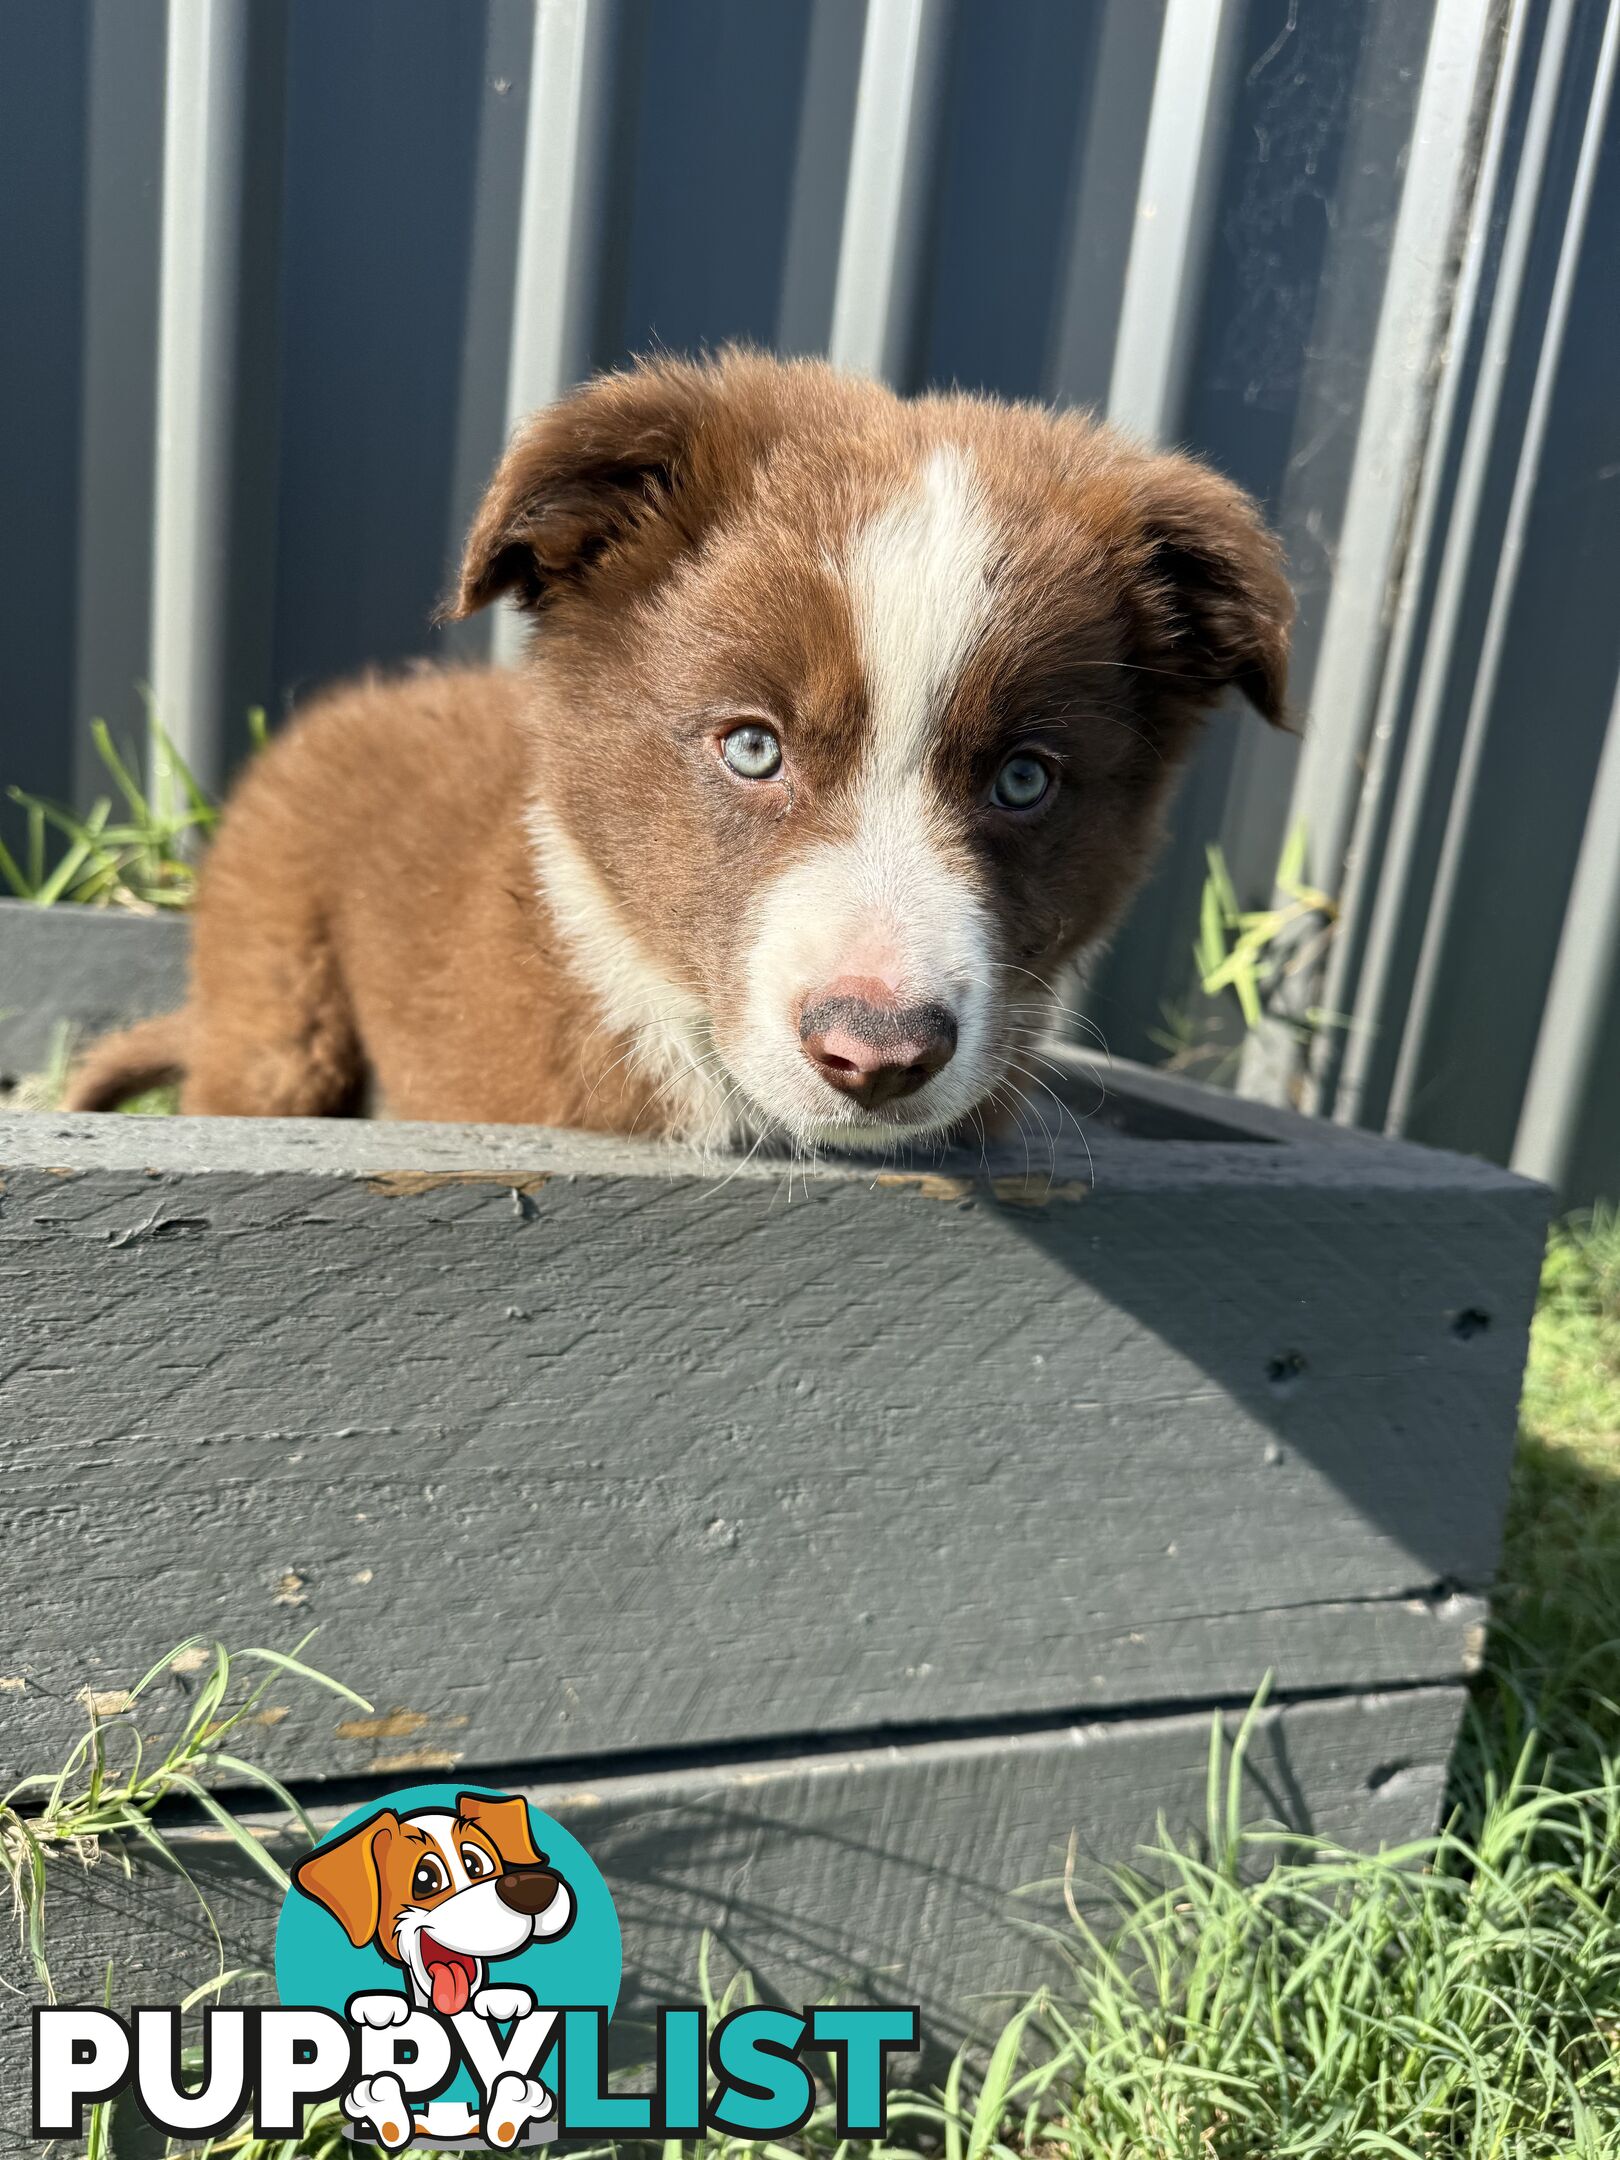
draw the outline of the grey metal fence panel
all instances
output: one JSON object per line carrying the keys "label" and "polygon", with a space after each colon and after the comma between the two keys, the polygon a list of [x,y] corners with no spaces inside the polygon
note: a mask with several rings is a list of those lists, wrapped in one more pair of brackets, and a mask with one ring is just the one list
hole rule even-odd
{"label": "grey metal fence panel", "polygon": [[[1615,315],[1614,237],[1620,204],[1620,138],[1608,128],[1620,34],[1620,11],[1609,12],[1594,69],[1581,52],[1562,119],[1576,155],[1568,189],[1536,207],[1556,266],[1544,314],[1536,323],[1536,354],[1483,639],[1474,660],[1467,724],[1391,1094],[1391,1120],[1417,1137],[1447,1136],[1471,1151],[1500,1155],[1510,1150],[1575,859],[1607,722],[1620,638],[1613,600],[1620,549],[1620,499],[1612,488],[1590,487],[1594,469],[1620,461],[1620,415],[1608,366],[1592,364],[1612,335]],[[1522,992],[1503,998],[1500,987],[1509,968],[1522,978]]]}
{"label": "grey metal fence panel", "polygon": [[485,11],[416,0],[339,7],[292,0],[287,57],[278,493],[268,510],[275,527],[271,662],[274,702],[348,669],[424,649],[451,558],[456,424],[460,416],[469,274],[476,223],[477,139],[485,95]]}
{"label": "grey metal fence panel", "polygon": [[[1611,597],[1620,542],[1615,423],[1599,342],[1612,339],[1615,299],[1612,265],[1617,145],[1609,82],[1614,62],[1614,10],[1555,4],[1515,10],[1464,258],[1467,307],[1459,307],[1403,584],[1402,615],[1385,675],[1379,729],[1391,745],[1351,846],[1348,926],[1326,992],[1355,1022],[1324,1069],[1318,1102],[1346,1120],[1375,1123],[1505,1157],[1511,1150],[1606,724],[1620,637]],[[1587,1193],[1620,1185],[1620,1123],[1593,1090],[1579,1115],[1607,1168],[1566,1188]],[[1571,1136],[1544,1159],[1593,1159]],[[1595,921],[1570,933],[1602,939]]]}
{"label": "grey metal fence panel", "polygon": [[[1422,83],[1432,9],[1406,1],[1354,8],[1273,6],[1248,8],[1229,78],[1232,100],[1204,264],[1186,268],[1199,293],[1180,408],[1164,415],[1158,432],[1199,449],[1265,500],[1286,542],[1300,604],[1293,691],[1307,735],[1338,733],[1337,689],[1320,680],[1314,656],[1335,587],[1338,542],[1403,187],[1405,157]],[[1170,1009],[1187,1006],[1206,842],[1222,845],[1242,891],[1264,899],[1291,814],[1298,743],[1268,733],[1236,706],[1214,717],[1175,811],[1178,841],[1139,900],[1095,986],[1092,1008],[1116,1052],[1151,1057]],[[1318,863],[1318,874],[1331,889],[1336,874]]]}
{"label": "grey metal fence panel", "polygon": [[[82,796],[92,788],[91,747],[83,723],[89,715],[101,715],[127,737],[144,719],[138,686],[150,676],[150,621],[165,74],[164,0],[96,0],[88,15],[78,448],[71,681],[54,674],[37,721],[51,732],[72,773],[72,791]],[[24,714],[8,693],[0,704],[0,745]],[[5,642],[31,633],[20,613]],[[5,778],[21,777],[12,758],[5,758]],[[68,236],[56,230],[53,245],[63,250]]]}
{"label": "grey metal fence panel", "polygon": [[[1411,476],[1418,471],[1437,400],[1432,360],[1459,292],[1454,239],[1468,203],[1472,139],[1497,69],[1499,43],[1489,35],[1496,0],[1441,0],[1436,9],[1412,129],[1366,387],[1313,672],[1331,705],[1304,734],[1294,788],[1294,813],[1304,824],[1314,865],[1327,880],[1346,862],[1360,804],[1380,788],[1389,757],[1389,736],[1375,725],[1392,632],[1391,603],[1413,518]],[[1251,1085],[1267,1077],[1258,1045],[1244,1067]]]}
{"label": "grey metal fence panel", "polygon": [[1461,610],[1471,571],[1470,537],[1477,528],[1506,371],[1500,363],[1483,368],[1484,397],[1474,396],[1495,319],[1490,300],[1500,276],[1503,234],[1499,203],[1508,198],[1533,96],[1541,26],[1532,7],[1518,6],[1510,15],[1474,174],[1451,299],[1450,356],[1440,375],[1410,509],[1404,563],[1393,570],[1388,587],[1389,641],[1375,674],[1375,706],[1362,789],[1340,883],[1346,918],[1327,967],[1324,990],[1332,1009],[1358,1017],[1355,1032],[1329,1033],[1319,1046],[1313,1107],[1356,1121],[1373,1064],[1392,1055],[1391,1045],[1368,1015],[1404,924],[1401,906],[1443,718],[1434,660],[1447,640],[1433,634]]}
{"label": "grey metal fence panel", "polygon": [[[1105,13],[1046,0],[1013,10],[971,0],[957,8],[946,60],[927,258],[909,364],[909,382],[995,384],[1005,395],[1040,399],[1052,393],[1050,375],[1079,191],[1078,168],[1085,145],[1096,137]],[[1126,134],[1125,171],[1095,190],[1099,220],[1121,232],[1128,221],[1144,103]],[[1151,54],[1157,33],[1157,6],[1145,6],[1139,43]],[[1115,306],[1091,291],[1082,303],[1111,323]],[[1086,384],[1067,402],[1096,403],[1106,382]]]}
{"label": "grey metal fence panel", "polygon": [[90,86],[88,16],[78,8],[0,9],[0,304],[3,308],[0,450],[0,586],[5,614],[0,644],[0,746],[8,778],[64,792],[72,785],[73,747],[65,701],[74,675],[77,518],[81,465],[79,422],[83,369],[87,122]]}
{"label": "grey metal fence panel", "polygon": [[1620,1004],[1614,989],[1620,978],[1620,690],[1617,686],[1564,919],[1514,1143],[1513,1166],[1564,1190],[1605,1174],[1597,1165],[1613,1157],[1620,1117],[1614,1084]]}
{"label": "grey metal fence panel", "polygon": [[1090,990],[1090,1012],[1120,1053],[1151,1054],[1167,1008],[1197,1003],[1190,952],[1207,842],[1219,841],[1247,898],[1264,899],[1285,831],[1304,821],[1315,881],[1341,894],[1344,917],[1324,976],[1300,990],[1353,1020],[1302,1059],[1286,1029],[1247,1042],[1242,1087],[1545,1168],[1574,1199],[1620,1183],[1620,1091],[1602,1084],[1620,1046],[1612,887],[1612,695],[1620,651],[1612,249],[1618,197],[1612,0],[773,0],[251,0],[66,0],[0,10],[0,484],[9,513],[0,536],[0,767],[6,780],[83,799],[95,782],[84,725],[93,711],[133,734],[146,684],[205,777],[222,781],[243,753],[250,704],[277,714],[324,678],[417,655],[512,657],[512,619],[434,629],[461,533],[503,439],[524,411],[630,352],[746,339],[883,373],[905,389],[946,381],[1100,407],[1149,436],[1194,445],[1263,496],[1287,543],[1302,602],[1296,689],[1304,744],[1272,737],[1236,711],[1213,722],[1178,805],[1175,844]]}
{"label": "grey metal fence panel", "polygon": [[[1560,162],[1568,150],[1564,92],[1569,45],[1579,34],[1580,0],[1552,0],[1539,42],[1527,35],[1502,83],[1500,105],[1523,128],[1516,154],[1505,157],[1504,201],[1478,200],[1475,245],[1496,257],[1478,329],[1479,351],[1458,364],[1473,372],[1470,394],[1457,413],[1456,479],[1432,542],[1438,559],[1432,605],[1414,618],[1412,698],[1386,856],[1372,897],[1366,970],[1348,1009],[1357,1023],[1347,1038],[1344,1081],[1347,1113],[1380,1121],[1410,1104],[1405,1027],[1424,953],[1435,885],[1448,845],[1449,811],[1460,768],[1468,756],[1476,658],[1490,631],[1497,578],[1492,541],[1499,544],[1512,514],[1519,439],[1534,386],[1540,340],[1525,331],[1539,321],[1551,296],[1552,266],[1535,244],[1543,191],[1558,188]],[[1413,574],[1426,577],[1425,547],[1413,554]],[[1434,448],[1443,461],[1451,452],[1443,437]]]}

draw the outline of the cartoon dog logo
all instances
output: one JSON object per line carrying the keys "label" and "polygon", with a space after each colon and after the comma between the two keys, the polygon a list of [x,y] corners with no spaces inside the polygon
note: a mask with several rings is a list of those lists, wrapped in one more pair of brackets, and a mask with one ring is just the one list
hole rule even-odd
{"label": "cartoon dog logo", "polygon": [[[292,1874],[298,1889],[331,1912],[355,1947],[370,1945],[405,1974],[405,1992],[356,1995],[348,2006],[355,2023],[378,2027],[404,2023],[414,2009],[429,2009],[453,2023],[466,2014],[501,2024],[531,2014],[536,2002],[526,1987],[488,1983],[488,1966],[535,1943],[557,1941],[576,1915],[573,1893],[533,1842],[527,1805],[520,1797],[494,1798],[461,1792],[453,1809],[429,1808],[400,1815],[386,1808],[332,1844],[320,1847],[297,1863]],[[503,2076],[488,2097],[484,2129],[491,2141],[504,2146],[552,2111],[553,2098],[536,2079]],[[399,2147],[414,2134],[404,2087],[395,2076],[364,2078],[343,2100],[350,2118],[371,2123],[384,2145]],[[439,2135],[476,2127],[459,2119],[466,2111],[432,2104],[413,2128]]]}

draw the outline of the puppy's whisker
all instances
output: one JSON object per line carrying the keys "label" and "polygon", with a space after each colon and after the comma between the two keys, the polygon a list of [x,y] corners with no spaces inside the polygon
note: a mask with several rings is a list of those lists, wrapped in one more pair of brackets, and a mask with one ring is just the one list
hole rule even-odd
{"label": "puppy's whisker", "polygon": [[1050,1096],[1062,1115],[1068,1118],[1086,1155],[1089,1182],[1095,1183],[1095,1166],[1094,1159],[1080,1113],[1067,1103],[1044,1081],[1036,1074],[1026,1072],[1025,1077]]}
{"label": "puppy's whisker", "polygon": [[[1106,1037],[1096,1022],[1066,1002],[1058,988],[1036,971],[1017,963],[1001,961],[995,964],[1003,974],[1020,975],[1035,983],[1044,995],[1041,1005],[1035,1009],[1011,999],[1005,1029],[1009,1034],[1018,1030],[1048,1038],[1059,1037],[1066,1027],[1088,1031],[1105,1057],[1111,1057]],[[963,980],[971,987],[994,992],[1002,987],[992,975],[964,975]]]}
{"label": "puppy's whisker", "polygon": [[980,1106],[975,1105],[970,1114],[979,1136],[979,1167],[982,1173],[987,1167],[988,1136],[986,1124]]}
{"label": "puppy's whisker", "polygon": [[[741,1155],[726,1174],[718,1183],[704,1194],[705,1199],[712,1199],[725,1189],[749,1164],[765,1140],[766,1134],[763,1126],[747,1151]],[[727,1103],[732,1099],[728,1094]]]}
{"label": "puppy's whisker", "polygon": [[1001,1084],[1010,1090],[1009,1108],[1013,1109],[1016,1122],[1016,1128],[1023,1143],[1024,1159],[1024,1170],[1026,1181],[1033,1174],[1029,1149],[1030,1133],[1020,1114],[1020,1106],[1030,1107],[1029,1099],[1017,1085],[1009,1068]]}
{"label": "puppy's whisker", "polygon": [[1059,991],[1046,979],[1033,970],[1016,963],[1003,961],[999,963],[1005,972],[1021,974],[1033,981],[1055,1002],[1054,1019],[1065,1024],[1090,1029],[1105,1055],[1109,1054],[1106,1038],[1095,1021],[1065,1003]]}
{"label": "puppy's whisker", "polygon": [[1015,1061],[1021,1065],[1031,1064],[1040,1066],[1060,1079],[1071,1077],[1064,1066],[1027,1043],[1019,1043],[1014,1045]]}

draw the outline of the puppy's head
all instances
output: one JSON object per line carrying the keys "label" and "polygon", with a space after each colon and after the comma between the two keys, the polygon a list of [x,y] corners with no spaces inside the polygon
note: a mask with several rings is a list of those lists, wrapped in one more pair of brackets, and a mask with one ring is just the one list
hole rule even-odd
{"label": "puppy's head", "polygon": [[1291,603],[1278,552],[1248,497],[1193,459],[1136,448],[1083,418],[957,396],[908,401],[824,367],[731,353],[712,365],[654,364],[600,380],[531,421],[504,458],[469,540],[456,614],[510,592],[533,616],[534,833],[540,885],[610,1026],[669,1092],[671,1125],[714,1134],[764,1125],[803,1141],[878,1142],[955,1127],[995,1097],[1051,1011],[1055,975],[1107,932],[1148,864],[1168,784],[1203,711],[1236,687],[1272,722],[1282,719]]}
{"label": "puppy's head", "polygon": [[571,1925],[574,1909],[571,1891],[534,1846],[524,1801],[462,1793],[454,1810],[425,1810],[402,1817],[385,1809],[340,1840],[321,1846],[301,1860],[292,1872],[299,1888],[334,1914],[355,1946],[369,1943],[411,1976],[421,1997],[446,2016],[465,2009],[489,1959],[510,1956],[534,1939],[555,1939]]}

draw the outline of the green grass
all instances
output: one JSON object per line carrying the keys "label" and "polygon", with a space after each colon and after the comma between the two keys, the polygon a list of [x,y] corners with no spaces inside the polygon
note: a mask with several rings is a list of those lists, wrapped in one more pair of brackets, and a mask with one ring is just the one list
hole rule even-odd
{"label": "green grass", "polygon": [[[54,1863],[67,1856],[89,1865],[111,1855],[128,1869],[130,1849],[142,1845],[184,1873],[154,1819],[165,1801],[188,1800],[203,1810],[284,1893],[288,1879],[270,1854],[212,1794],[210,1779],[218,1772],[257,1786],[313,1836],[307,1816],[277,1779],[235,1754],[227,1743],[251,1721],[269,1687],[288,1678],[331,1690],[369,1713],[372,1706],[346,1686],[301,1661],[307,1637],[290,1653],[255,1647],[235,1653],[198,1636],[168,1653],[130,1688],[82,1694],[87,1727],[59,1770],[23,1778],[0,1798],[0,1878],[9,1884],[20,1946],[25,1947],[43,1993],[54,2000],[48,1948],[49,1891]],[[135,1715],[160,1679],[193,1673],[198,1676],[178,1735],[155,1755],[143,1740]],[[243,1692],[236,1684],[243,1666],[261,1676]],[[208,1986],[222,1986],[225,1976],[217,1974]]]}
{"label": "green grass", "polygon": [[[49,1112],[61,1106],[77,1046],[74,1027],[64,1020],[55,1028],[47,1061],[42,1070],[26,1075],[7,1092],[0,1093],[0,1107],[32,1112]],[[176,1084],[166,1084],[129,1096],[117,1106],[117,1115],[172,1115],[178,1112],[180,1090]]]}
{"label": "green grass", "polygon": [[1620,2112],[1615,2050],[1620,2024],[1620,1935],[1615,1928],[1615,1867],[1620,1855],[1620,1787],[1612,1771],[1598,1788],[1567,1795],[1539,1787],[1524,1767],[1490,1787],[1478,1816],[1462,1829],[1373,1858],[1233,1824],[1196,1853],[1168,1842],[1112,1885],[1118,1920],[1106,1935],[1074,1922],[1072,1987],[1040,2018],[1047,2045],[1024,2077],[1022,2143],[1080,2156],[1222,2156],[1614,2153]]}
{"label": "green grass", "polygon": [[1214,843],[1206,848],[1207,874],[1201,889],[1198,934],[1192,950],[1197,998],[1161,1006],[1161,1026],[1148,1032],[1169,1070],[1191,1073],[1215,1085],[1235,1085],[1246,1039],[1269,1027],[1289,1037],[1302,1061],[1321,1032],[1346,1025],[1345,1019],[1308,1002],[1306,994],[1338,930],[1339,908],[1334,898],[1304,880],[1309,836],[1299,823],[1289,831],[1272,879],[1273,904],[1251,910],[1242,907],[1222,848]]}
{"label": "green grass", "polygon": [[[90,722],[92,742],[113,792],[98,798],[82,818],[70,808],[12,785],[5,792],[24,814],[24,839],[16,855],[0,839],[0,892],[37,906],[80,905],[154,914],[189,908],[195,895],[198,858],[221,817],[220,807],[202,788],[154,713],[149,718],[145,760],[121,752],[103,720]],[[58,1032],[46,1070],[25,1076],[11,1092],[6,1106],[26,1110],[54,1109],[65,1087],[74,1044],[66,1024]],[[129,1115],[173,1114],[178,1104],[178,1088],[162,1086],[126,1100],[119,1109]],[[255,752],[267,741],[266,713],[257,707],[248,713],[248,732]]]}
{"label": "green grass", "polygon": [[[154,714],[149,719],[145,777],[139,760],[121,753],[104,721],[91,721],[92,742],[112,788],[82,817],[71,808],[13,786],[5,791],[23,812],[25,836],[18,856],[0,842],[0,882],[16,897],[37,905],[80,904],[152,913],[187,907],[194,896],[197,852],[219,823],[220,807],[200,786],[177,748]],[[254,749],[266,740],[266,714],[257,708],[247,716]]]}
{"label": "green grass", "polygon": [[1584,1721],[1596,1720],[1603,1746],[1620,1751],[1620,1719],[1609,1706],[1620,1699],[1620,1212],[1612,1208],[1556,1230],[1549,1245],[1524,1392],[1521,1441],[1505,1555],[1498,1661],[1510,1671],[1534,1675],[1550,1702],[1572,1698]]}

